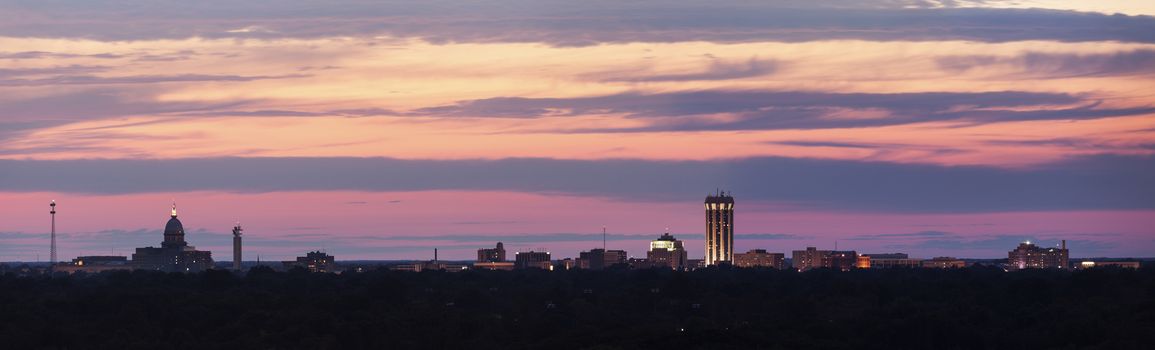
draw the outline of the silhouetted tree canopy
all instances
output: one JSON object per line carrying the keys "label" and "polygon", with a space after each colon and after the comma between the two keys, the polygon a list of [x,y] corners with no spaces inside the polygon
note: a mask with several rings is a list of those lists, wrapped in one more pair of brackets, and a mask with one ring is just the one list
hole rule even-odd
{"label": "silhouetted tree canopy", "polygon": [[1008,273],[998,268],[861,270],[848,272],[818,270],[802,273],[775,270],[718,268],[684,272],[666,270],[540,271],[407,272],[375,270],[362,273],[324,274],[301,271],[280,272],[258,267],[243,275],[217,270],[194,274],[119,271],[91,274],[22,277],[11,273],[0,276],[0,348],[116,349],[386,349],[409,348],[436,349],[726,349],[749,348],[772,349],[1149,349],[1155,341],[1155,270],[1095,269],[1080,271],[1037,270]]}

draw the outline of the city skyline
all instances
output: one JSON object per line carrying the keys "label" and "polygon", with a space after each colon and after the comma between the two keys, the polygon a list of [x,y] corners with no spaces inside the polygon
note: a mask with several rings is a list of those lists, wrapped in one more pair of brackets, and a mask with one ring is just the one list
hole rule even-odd
{"label": "city skyline", "polygon": [[133,248],[157,244],[169,201],[178,200],[189,239],[224,262],[232,255],[232,226],[244,225],[244,260],[289,260],[307,251],[326,250],[343,259],[427,259],[435,247],[446,259],[467,260],[499,240],[512,252],[546,248],[563,257],[601,246],[601,227],[608,227],[608,247],[643,257],[646,244],[669,228],[695,259],[704,257],[701,196],[722,188],[739,198],[732,253],[760,249],[786,253],[807,247],[916,255],[1004,258],[1007,249],[1027,240],[1053,246],[1065,239],[1076,257],[1150,257],[1155,245],[1155,4],[1132,1],[792,1],[604,1],[520,0],[372,2],[350,0],[271,3],[181,2],[166,0],[131,10],[113,3],[0,2],[0,122],[0,261],[50,261],[48,201],[59,201],[56,227],[59,262],[81,255],[130,255]]}
{"label": "city skyline", "polygon": [[[460,242],[478,242],[483,245],[486,240],[497,240],[498,248],[502,249],[503,241],[513,241],[511,253],[515,255],[519,252],[550,252],[556,259],[576,258],[593,250],[610,251],[625,251],[627,255],[622,258],[644,258],[648,249],[652,249],[654,242],[642,234],[619,234],[609,235],[603,225],[602,234],[596,235],[577,233],[556,235],[564,238],[548,242],[558,244],[564,248],[552,250],[541,244],[540,235],[483,235],[437,236],[431,238],[458,242],[459,244],[449,244],[450,256],[442,260],[451,260],[463,261],[474,260],[472,256],[465,258],[459,257],[459,252],[477,253],[479,258],[481,251],[488,251],[494,249],[482,247],[477,250]],[[706,251],[710,250],[710,245],[706,243],[715,225],[713,211],[709,206],[711,202],[716,202],[724,199],[732,208],[734,200],[732,193],[720,192],[722,194],[708,195],[706,200],[707,216],[705,221],[707,229],[697,235],[704,248],[700,257],[693,254],[694,248],[687,249],[688,258],[702,260],[704,266],[715,265],[722,262],[732,264],[731,260],[722,260],[712,263],[708,262]],[[177,220],[177,208],[174,202],[169,213],[170,218],[164,230],[155,231],[149,230],[139,230],[131,234],[143,236],[145,241],[151,236],[163,233],[165,246],[171,241],[184,244],[185,231],[181,222]],[[756,244],[769,241],[781,242],[791,240],[791,237],[779,237],[775,235],[755,234],[739,235],[731,240],[730,245],[735,242],[744,243],[737,246],[750,246],[750,253],[756,250],[766,253],[767,249],[774,250],[791,251],[792,247],[782,246],[756,246]],[[377,255],[390,253],[390,246],[373,248],[361,248],[361,252],[368,255],[342,260],[426,260],[427,256],[416,250],[410,250],[418,255],[393,258],[384,258]],[[235,259],[239,259],[242,253],[239,244],[241,226],[239,222],[234,225],[230,234],[229,252],[218,252],[218,254],[231,253]],[[951,249],[947,248],[925,256],[927,258],[942,256],[977,259],[1001,259],[1001,256],[988,257],[959,255],[967,250]],[[127,255],[127,253],[118,253],[114,248],[106,252],[80,252],[74,257],[91,256],[106,256]],[[1044,249],[1048,248],[1049,240],[1037,240],[1027,239],[1014,242],[1020,246],[1032,244]],[[273,261],[286,257],[299,255],[296,250],[289,250],[282,254],[265,254],[265,261]],[[205,230],[197,230],[202,234],[196,236],[200,239],[216,240],[219,234]],[[646,240],[647,249],[640,251],[640,254],[633,254],[635,242],[642,239]],[[432,249],[434,254],[433,262],[437,260],[437,250],[444,250],[445,245],[439,246],[409,247],[416,248]],[[863,241],[871,241],[866,236],[858,239],[851,239],[843,244],[850,243],[852,249]],[[259,260],[262,252],[277,251],[267,248],[257,247],[256,252],[247,252],[242,254],[256,254]],[[56,200],[50,202],[52,224],[55,229]],[[862,255],[880,254],[886,255],[899,250],[894,249],[890,251],[858,252]],[[1078,258],[1111,257],[1101,255],[1088,254],[1072,256]],[[1067,239],[1060,239],[1052,248],[1066,247]],[[728,209],[729,217],[724,221],[730,223],[734,222],[734,209]],[[356,250],[345,248],[337,248],[342,253],[356,254]],[[677,240],[695,242],[694,234],[684,234],[690,238]],[[308,251],[334,252],[324,248],[315,248]],[[1148,258],[1150,256],[1136,255],[1134,256],[1117,256],[1115,257]],[[929,236],[937,236],[941,234],[930,231],[924,233]],[[17,262],[21,259],[7,260],[0,258],[0,262]],[[670,231],[667,227],[662,237],[670,237]],[[595,237],[602,245],[591,246]],[[56,242],[52,242],[51,252],[56,252]],[[228,260],[234,262],[233,268],[242,260]],[[615,245],[607,244],[612,236]],[[746,252],[731,247],[730,250],[737,252]],[[909,250],[903,250],[902,255],[908,255]],[[838,242],[834,241],[833,248],[838,248]],[[750,242],[744,242],[744,238],[750,238]],[[813,249],[815,245],[810,245],[806,249]],[[23,262],[31,262],[37,260],[23,260]],[[495,261],[513,261],[511,260],[491,260]],[[1094,247],[1094,241],[1089,246]],[[716,231],[712,235],[719,235]],[[919,256],[917,250],[914,255]],[[895,248],[893,245],[886,248]],[[65,261],[70,259],[59,259]]]}

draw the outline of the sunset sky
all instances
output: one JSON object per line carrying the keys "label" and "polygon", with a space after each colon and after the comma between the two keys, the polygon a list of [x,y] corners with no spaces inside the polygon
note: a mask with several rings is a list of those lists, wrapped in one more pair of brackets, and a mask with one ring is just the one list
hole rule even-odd
{"label": "sunset sky", "polygon": [[736,197],[735,249],[786,252],[811,246],[871,253],[904,252],[914,257],[954,256],[997,259],[1025,239],[1050,247],[1066,238],[1072,257],[1155,255],[1155,1],[949,1],[861,0],[816,1],[500,0],[464,1],[220,1],[213,1],[0,1],[0,261],[48,260],[49,201],[57,200],[60,259],[85,255],[130,255],[134,247],[157,246],[174,199],[190,243],[226,261],[231,253],[230,229],[238,220],[245,228],[246,260],[285,260],[311,250],[323,249],[340,259],[428,259],[438,247],[442,258],[469,259],[501,240],[509,250],[546,249],[561,259],[601,245],[601,229],[607,227],[610,247],[644,257],[648,242],[667,230],[687,244],[691,258],[703,257],[703,198],[721,188]]}

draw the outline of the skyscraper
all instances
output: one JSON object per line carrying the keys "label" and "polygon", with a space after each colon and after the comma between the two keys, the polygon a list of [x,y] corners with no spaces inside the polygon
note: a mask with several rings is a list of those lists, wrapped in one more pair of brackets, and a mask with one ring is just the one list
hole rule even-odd
{"label": "skyscraper", "polygon": [[714,195],[708,195],[705,200],[706,218],[706,233],[705,242],[706,246],[705,257],[705,265],[709,266],[724,263],[731,263],[733,259],[733,238],[734,198],[725,192],[720,192]]}

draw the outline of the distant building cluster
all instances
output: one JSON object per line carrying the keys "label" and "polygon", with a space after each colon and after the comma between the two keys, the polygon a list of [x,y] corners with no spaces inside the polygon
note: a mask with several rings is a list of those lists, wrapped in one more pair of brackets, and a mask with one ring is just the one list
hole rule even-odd
{"label": "distant building cluster", "polygon": [[1018,247],[1008,253],[1008,268],[1016,270],[1034,268],[1069,268],[1069,253],[1066,247],[1066,241],[1063,240],[1061,248],[1042,248],[1028,242],[1021,243]]}
{"label": "distant building cluster", "polygon": [[[801,271],[824,269],[844,271],[857,269],[934,268],[941,269],[968,267],[968,261],[954,257],[912,258],[904,253],[860,254],[853,250],[821,250],[815,247],[792,251],[789,260],[784,253],[770,252],[764,249],[753,249],[740,253],[734,252],[735,199],[730,193],[720,191],[705,197],[705,259],[690,259],[685,243],[667,232],[652,240],[644,257],[630,257],[625,250],[607,248],[604,237],[602,247],[580,252],[576,258],[553,259],[550,252],[542,250],[516,251],[510,260],[503,242],[497,242],[495,247],[477,249],[477,259],[471,263],[441,261],[435,248],[432,260],[392,265],[391,269],[417,272],[430,270],[459,271],[470,269],[505,270],[523,269],[564,270],[579,269],[594,270],[632,268],[664,268],[676,270],[688,270],[723,265],[745,268],[790,269]],[[165,229],[160,247],[138,247],[130,258],[123,256],[80,256],[68,263],[55,263],[55,224],[56,204],[54,200],[51,204],[53,262],[49,265],[51,270],[70,273],[133,269],[172,272],[195,272],[215,268],[211,252],[198,250],[186,242],[183,224],[178,218],[175,203]],[[1141,264],[1136,261],[1084,260],[1072,266],[1065,239],[1059,247],[1045,248],[1025,241],[1009,252],[1005,263],[997,263],[1009,270],[1054,268],[1058,269],[1107,267],[1138,268]],[[285,270],[298,268],[317,273],[341,272],[333,256],[321,251],[313,251],[274,267]],[[242,270],[242,229],[239,223],[233,227],[233,258],[231,269]]]}

